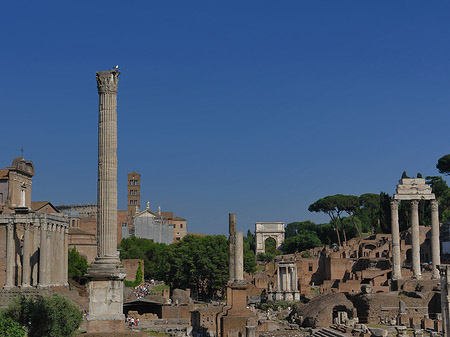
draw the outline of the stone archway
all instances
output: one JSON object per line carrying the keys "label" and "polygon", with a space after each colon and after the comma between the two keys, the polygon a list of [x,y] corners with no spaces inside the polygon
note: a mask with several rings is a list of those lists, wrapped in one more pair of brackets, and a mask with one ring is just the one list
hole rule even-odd
{"label": "stone archway", "polygon": [[265,253],[265,243],[268,238],[274,239],[276,243],[277,250],[284,241],[285,235],[285,229],[284,222],[259,222],[255,224],[255,228],[256,250],[256,255],[260,253]]}

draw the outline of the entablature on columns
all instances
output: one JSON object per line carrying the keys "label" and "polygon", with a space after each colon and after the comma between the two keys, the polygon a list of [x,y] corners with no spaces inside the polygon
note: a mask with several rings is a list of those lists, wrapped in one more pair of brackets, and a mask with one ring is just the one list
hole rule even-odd
{"label": "entablature on columns", "polygon": [[424,178],[402,178],[397,186],[396,191],[393,197],[394,200],[435,200],[435,196],[432,192],[431,186],[427,185]]}
{"label": "entablature on columns", "polygon": [[11,213],[9,214],[4,214],[0,215],[0,224],[12,223],[16,224],[23,223],[29,223],[35,226],[40,226],[41,223],[51,223],[63,227],[69,227],[68,215],[63,214],[47,213],[38,213],[16,214]]}

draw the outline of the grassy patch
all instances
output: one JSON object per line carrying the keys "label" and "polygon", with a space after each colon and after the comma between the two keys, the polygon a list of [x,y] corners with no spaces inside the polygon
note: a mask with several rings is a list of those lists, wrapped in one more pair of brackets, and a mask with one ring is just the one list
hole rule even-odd
{"label": "grassy patch", "polygon": [[156,286],[149,291],[152,293],[159,293],[163,291],[165,289],[169,289],[170,287],[169,285],[161,284]]}

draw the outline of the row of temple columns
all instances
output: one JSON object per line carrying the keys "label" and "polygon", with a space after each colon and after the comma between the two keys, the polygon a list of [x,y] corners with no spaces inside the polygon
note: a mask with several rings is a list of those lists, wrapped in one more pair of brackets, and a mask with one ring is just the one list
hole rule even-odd
{"label": "row of temple columns", "polygon": [[[47,288],[51,286],[60,286],[67,285],[68,255],[68,227],[64,224],[42,222],[36,224],[28,222],[22,224],[10,222],[7,225],[6,277],[5,288],[11,288],[19,286],[24,288],[34,286],[41,288]],[[20,251],[20,244],[18,238],[18,230],[23,231],[23,242],[22,251]],[[21,257],[21,278],[17,274],[19,264],[17,261],[17,256]],[[39,257],[37,262],[37,253]]]}
{"label": "row of temple columns", "polygon": [[[419,212],[418,209],[419,200],[411,200],[411,225],[412,247],[412,279],[421,279],[420,252]],[[392,248],[393,270],[392,279],[402,279],[401,270],[401,254],[398,213],[398,200],[391,200],[391,214],[392,236]],[[431,237],[432,259],[432,279],[439,279],[439,272],[436,266],[440,265],[440,254],[439,231],[439,223],[438,204],[437,200],[431,200],[431,217],[432,233]]]}
{"label": "row of temple columns", "polygon": [[291,265],[286,265],[278,264],[277,282],[278,286],[278,291],[297,291],[297,268]]}

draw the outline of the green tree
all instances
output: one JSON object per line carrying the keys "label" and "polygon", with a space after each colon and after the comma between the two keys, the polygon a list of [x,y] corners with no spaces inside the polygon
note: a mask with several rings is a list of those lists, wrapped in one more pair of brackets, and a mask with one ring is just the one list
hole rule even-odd
{"label": "green tree", "polygon": [[361,233],[354,216],[359,210],[360,204],[359,199],[357,196],[351,195],[339,195],[338,200],[338,202],[339,208],[343,209],[350,217],[350,218],[358,237],[361,237]]}
{"label": "green tree", "polygon": [[330,218],[335,228],[338,244],[340,246],[342,246],[340,236],[339,230],[340,232],[339,225],[341,215],[344,210],[339,208],[337,199],[336,195],[334,196],[327,196],[318,200],[309,206],[308,209],[311,212],[321,212],[327,214]]}
{"label": "green tree", "polygon": [[7,337],[24,337],[26,333],[25,329],[21,327],[21,325],[10,318],[9,317],[5,317],[2,315],[0,315],[0,336]]}
{"label": "green tree", "polygon": [[49,296],[39,297],[35,299],[27,299],[22,296],[17,297],[8,307],[4,312],[4,316],[13,320],[21,325],[27,327],[28,337],[40,337],[44,336],[51,337],[74,336],[76,330],[79,326],[82,320],[82,312],[72,301],[61,295],[57,294]]}
{"label": "green tree", "polygon": [[83,285],[88,279],[84,276],[86,274],[88,266],[87,259],[79,254],[75,247],[74,247],[68,251],[68,278],[69,278]]}
{"label": "green tree", "polygon": [[379,222],[379,226],[381,233],[390,234],[391,232],[391,216],[390,203],[391,199],[390,195],[384,192],[380,192],[380,200],[379,217],[380,221]]}
{"label": "green tree", "polygon": [[380,195],[372,193],[364,193],[359,198],[359,202],[361,207],[360,209],[361,211],[360,216],[362,219],[367,218],[370,224],[370,231],[372,234],[376,232],[380,232]]}
{"label": "green tree", "polygon": [[407,175],[406,171],[403,171],[401,178],[403,179],[404,178],[411,178]]}
{"label": "green tree", "polygon": [[439,159],[437,164],[436,165],[437,170],[438,168],[439,173],[443,174],[450,175],[450,154],[446,154],[448,155],[445,155]]}
{"label": "green tree", "polygon": [[296,235],[286,239],[281,246],[281,250],[282,250],[284,254],[291,254],[297,252],[301,252],[308,249],[316,247],[322,246],[322,243],[317,235],[316,231],[303,230]]}
{"label": "green tree", "polygon": [[295,236],[300,232],[304,230],[315,231],[317,230],[317,226],[314,222],[307,220],[308,221],[297,222],[293,222],[286,225],[285,232],[285,239]]}
{"label": "green tree", "polygon": [[173,287],[178,288],[190,288],[204,299],[215,297],[218,293],[223,295],[228,277],[229,246],[226,237],[222,235],[200,237],[198,236],[186,235],[179,243],[172,245],[169,258],[169,267],[167,280],[171,282]]}
{"label": "green tree", "polygon": [[244,248],[243,246],[244,254],[244,271],[248,273],[254,273],[256,270],[256,259],[254,251],[251,248],[250,243],[244,240]]}
{"label": "green tree", "polygon": [[163,280],[167,279],[167,271],[169,267],[169,263],[168,259],[170,255],[169,253],[172,245],[168,245],[161,243],[155,243],[151,240],[133,237],[131,238],[123,239],[119,247],[121,250],[121,259],[140,259],[144,261],[144,279],[152,279]]}
{"label": "green tree", "polygon": [[249,230],[248,229],[247,234],[244,238],[244,243],[248,243],[251,250],[254,252],[256,251],[256,244],[255,235]]}

